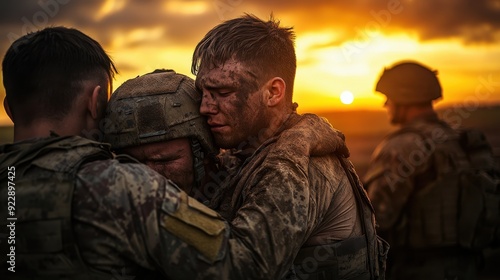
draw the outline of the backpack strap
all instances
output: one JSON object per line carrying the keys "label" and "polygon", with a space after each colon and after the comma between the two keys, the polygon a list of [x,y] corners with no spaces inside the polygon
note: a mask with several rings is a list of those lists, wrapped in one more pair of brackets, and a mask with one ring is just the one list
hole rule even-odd
{"label": "backpack strap", "polygon": [[492,175],[496,174],[496,176],[500,177],[500,173],[498,169],[492,147],[486,138],[483,132],[473,129],[460,129],[459,132],[459,140],[460,146],[464,149],[473,168],[477,170],[486,170]]}

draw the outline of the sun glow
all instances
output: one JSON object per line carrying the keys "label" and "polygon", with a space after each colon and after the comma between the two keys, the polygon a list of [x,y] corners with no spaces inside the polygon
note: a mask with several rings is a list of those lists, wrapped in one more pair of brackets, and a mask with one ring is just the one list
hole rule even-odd
{"label": "sun glow", "polygon": [[167,12],[170,12],[175,11],[175,13],[186,15],[197,15],[202,14],[206,12],[210,9],[210,5],[204,1],[190,1],[173,0],[166,2],[165,1],[164,8]]}
{"label": "sun glow", "polygon": [[352,92],[347,90],[344,90],[340,95],[340,99],[343,104],[348,105],[352,104],[354,100],[354,96]]}
{"label": "sun glow", "polygon": [[98,21],[110,15],[123,9],[127,3],[126,2],[125,0],[107,0],[101,5],[100,9],[94,16],[95,20]]}
{"label": "sun glow", "polygon": [[[495,80],[498,72],[489,69],[495,69],[493,57],[500,58],[500,51],[494,50],[487,46],[463,46],[458,40],[437,40],[430,42],[422,43],[415,37],[403,34],[396,34],[389,36],[378,34],[371,41],[358,44],[354,41],[349,41],[339,44],[328,44],[336,37],[331,35],[319,33],[320,34],[308,34],[303,38],[297,36],[297,56],[298,62],[294,98],[302,111],[314,110],[345,109],[345,105],[355,103],[348,109],[379,109],[383,103],[383,96],[374,92],[375,85],[383,69],[400,60],[416,60],[438,70],[445,97],[439,104],[459,102],[471,95],[481,82],[488,79]],[[480,66],[472,65],[467,72],[456,69],[456,65],[463,65],[464,57],[468,61],[481,62]],[[351,102],[348,94],[338,95],[347,90],[356,94]],[[488,58],[483,55],[486,50],[491,54]],[[452,53],[456,55],[442,55],[446,53]]]}

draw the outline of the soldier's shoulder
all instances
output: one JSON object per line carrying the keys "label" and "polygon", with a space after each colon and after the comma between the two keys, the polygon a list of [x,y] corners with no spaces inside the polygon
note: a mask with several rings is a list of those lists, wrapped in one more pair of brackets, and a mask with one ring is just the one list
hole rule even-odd
{"label": "soldier's shoulder", "polygon": [[383,146],[387,149],[393,149],[395,148],[414,145],[416,140],[418,140],[422,138],[422,134],[419,132],[414,130],[404,129],[399,129],[387,135],[381,143],[381,146]]}
{"label": "soldier's shoulder", "polygon": [[421,127],[417,127],[409,125],[406,125],[390,132],[386,137],[387,140],[398,141],[408,141],[408,139],[414,138],[422,135]]}
{"label": "soldier's shoulder", "polygon": [[387,135],[378,145],[373,152],[372,159],[384,159],[397,157],[399,155],[408,153],[417,149],[423,140],[422,134],[417,131],[405,130],[397,130]]}
{"label": "soldier's shoulder", "polygon": [[161,202],[176,204],[180,198],[180,190],[174,183],[143,164],[135,163],[121,163],[114,159],[109,160],[104,160],[88,163],[79,170],[76,188],[84,204],[93,205],[98,202],[92,201],[97,198],[99,204],[105,204],[107,209],[120,212],[116,209],[126,209],[130,207],[145,207],[151,211],[158,208],[155,205]]}
{"label": "soldier's shoulder", "polygon": [[139,189],[147,189],[156,188],[172,184],[167,179],[145,165],[140,163],[122,163],[115,159],[109,159],[90,162],[85,164],[79,169],[78,174],[79,177],[84,183],[112,187],[118,190],[119,189],[130,191],[135,191]]}

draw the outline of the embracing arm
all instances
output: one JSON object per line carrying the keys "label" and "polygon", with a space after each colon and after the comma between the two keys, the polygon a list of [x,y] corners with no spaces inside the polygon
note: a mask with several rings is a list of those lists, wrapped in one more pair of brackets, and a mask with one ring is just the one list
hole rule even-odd
{"label": "embracing arm", "polygon": [[[211,241],[202,244],[220,244],[209,249],[207,254],[201,254],[196,252],[204,252],[207,248],[203,248],[187,240],[187,234],[174,233],[168,222],[174,214],[167,214],[161,223],[163,240],[172,245],[161,253],[171,256],[169,260],[164,259],[164,265],[171,266],[177,277],[188,279],[187,275],[195,279],[279,279],[289,270],[296,255],[305,239],[308,223],[308,195],[307,182],[304,182],[300,170],[293,172],[269,172],[269,169],[263,168],[265,174],[254,177],[256,183],[247,189],[244,200],[231,223],[230,228],[211,210],[207,209],[202,205],[191,207],[195,211],[196,220],[200,221],[199,215],[203,212],[208,217],[212,217],[210,223],[197,223],[193,220],[187,230],[202,226],[208,226],[199,232]],[[188,204],[197,204],[193,199],[186,197]],[[178,243],[172,235],[177,235],[183,240]],[[180,243],[190,243],[190,246],[182,245]],[[186,219],[183,223],[189,223]]]}
{"label": "embracing arm", "polygon": [[107,273],[120,272],[122,268],[127,268],[127,275],[138,275],[146,271],[154,271],[171,279],[279,279],[288,271],[297,252],[304,239],[308,212],[307,207],[308,195],[302,172],[297,169],[292,172],[263,172],[262,176],[258,175],[230,226],[215,212],[184,193],[171,182],[142,165],[130,164],[111,167],[96,164],[88,167],[90,174],[106,174],[106,179],[114,184],[104,188],[98,176],[88,176],[81,179],[85,188],[80,188],[79,192],[85,199],[76,206],[83,211],[76,212],[77,234],[82,250],[82,256],[90,267]]}

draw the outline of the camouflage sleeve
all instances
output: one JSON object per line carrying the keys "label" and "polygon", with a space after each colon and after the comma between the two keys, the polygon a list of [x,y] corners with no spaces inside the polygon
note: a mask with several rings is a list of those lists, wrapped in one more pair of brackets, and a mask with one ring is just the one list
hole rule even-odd
{"label": "camouflage sleeve", "polygon": [[425,149],[422,138],[418,135],[414,133],[405,133],[385,140],[377,147],[372,156],[372,159],[364,179],[365,187],[375,210],[377,222],[382,232],[391,228],[398,219],[402,210],[414,188],[414,177],[428,168],[428,159],[430,155]]}
{"label": "camouflage sleeve", "polygon": [[240,252],[232,251],[234,260],[249,267],[242,267],[246,274],[252,275],[252,279],[281,279],[290,268],[296,255],[316,224],[315,220],[311,218],[315,216],[316,207],[310,207],[310,190],[306,172],[292,162],[283,161],[279,163],[265,162],[248,181],[250,185],[245,188],[242,204],[231,223],[231,229],[240,239],[230,240],[231,246],[241,248]]}
{"label": "camouflage sleeve", "polygon": [[[235,224],[235,230],[230,232],[228,225],[217,213],[187,195],[161,176],[141,165],[135,164],[123,164],[112,166],[105,162],[88,164],[79,172],[79,186],[75,189],[74,214],[75,233],[82,257],[92,269],[112,274],[124,275],[132,277],[155,273],[170,279],[277,279],[283,274],[274,266],[285,258],[293,258],[288,250],[295,250],[300,242],[298,237],[295,223],[304,223],[304,219],[297,219],[293,216],[272,218],[283,220],[294,220],[286,223],[286,227],[275,227],[276,220],[267,219],[268,214],[279,209],[272,205],[261,208],[257,203],[253,209],[248,207]],[[287,201],[287,212],[296,209],[300,217],[304,211],[298,208],[303,204]],[[264,228],[253,228],[256,223],[264,225]],[[281,178],[276,178],[271,184],[278,184]],[[251,199],[258,201],[260,194]]]}
{"label": "camouflage sleeve", "polygon": [[[195,199],[187,200],[187,196],[170,182],[145,166],[138,164],[120,164],[115,161],[104,161],[88,164],[78,172],[78,182],[75,192],[73,206],[74,228],[81,255],[91,269],[111,274],[126,275],[131,277],[153,273],[178,279],[196,279],[198,273],[197,269],[208,269],[223,253],[228,232],[228,228],[224,221],[214,212],[198,203]],[[163,229],[166,224],[178,230],[171,233]],[[183,259],[179,259],[180,252],[185,252]],[[215,275],[220,276],[220,271]]]}

